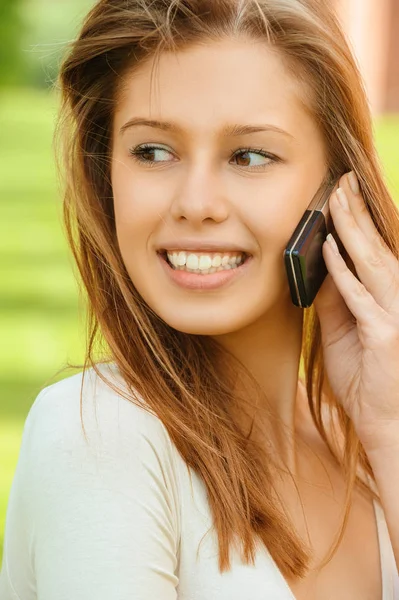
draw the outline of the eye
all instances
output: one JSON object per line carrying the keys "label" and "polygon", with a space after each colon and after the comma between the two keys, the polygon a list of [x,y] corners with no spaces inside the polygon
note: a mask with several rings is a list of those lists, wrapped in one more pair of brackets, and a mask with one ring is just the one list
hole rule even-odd
{"label": "eye", "polygon": [[162,153],[167,154],[172,154],[164,148],[157,146],[149,144],[145,144],[129,150],[130,155],[137,161],[148,166],[152,166],[159,162],[167,162],[164,160],[160,160],[156,161],[153,157],[157,150],[160,152],[162,157]]}
{"label": "eye", "polygon": [[[245,148],[241,149],[234,153],[233,158],[234,159],[238,158],[246,164],[239,164],[239,166],[247,167],[252,170],[260,170],[264,169],[274,162],[278,162],[279,161],[278,157],[267,152],[262,149]],[[249,164],[251,160],[250,156],[251,154],[257,157],[254,161],[255,164]],[[266,158],[269,160],[266,162],[262,162],[262,158]]]}

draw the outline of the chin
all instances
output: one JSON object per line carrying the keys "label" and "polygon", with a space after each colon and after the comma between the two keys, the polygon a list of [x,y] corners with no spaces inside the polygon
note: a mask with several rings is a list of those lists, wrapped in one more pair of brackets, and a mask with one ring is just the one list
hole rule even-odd
{"label": "chin", "polygon": [[192,323],[176,323],[166,322],[169,326],[178,331],[192,335],[210,336],[214,336],[225,335],[241,329],[241,327],[233,328],[227,324],[226,325],[220,324],[216,324],[213,326],[206,323],[200,324],[196,323],[195,325]]}
{"label": "chin", "polygon": [[[174,294],[170,298],[164,289],[155,289],[146,285],[149,281],[136,282],[136,289],[146,303],[157,316],[170,327],[183,333],[206,336],[220,336],[234,333],[251,328],[262,321],[267,322],[269,316],[275,322],[277,310],[277,314],[281,311],[285,302],[281,302],[287,290],[281,289],[280,282],[269,281],[267,287],[263,281],[260,286],[253,286],[249,294],[247,288],[243,290],[236,290],[232,289],[201,295],[191,294],[186,291],[187,296]],[[142,287],[138,283],[143,283]]]}
{"label": "chin", "polygon": [[188,310],[187,305],[184,309],[158,310],[153,305],[152,308],[165,323],[175,330],[192,335],[213,336],[224,335],[236,332],[244,329],[259,319],[260,315],[252,313],[250,314],[242,311],[242,304],[241,306],[241,312],[238,308],[227,311],[220,302],[219,309],[212,311],[208,308],[205,310]]}

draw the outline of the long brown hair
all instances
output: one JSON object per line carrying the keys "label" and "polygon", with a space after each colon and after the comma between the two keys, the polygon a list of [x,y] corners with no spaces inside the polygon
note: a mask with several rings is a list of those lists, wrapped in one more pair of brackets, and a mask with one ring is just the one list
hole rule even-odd
{"label": "long brown hair", "polygon": [[[252,377],[237,360],[232,369],[216,369],[223,351],[212,338],[178,332],[158,317],[139,295],[127,273],[116,240],[110,171],[113,113],[124,76],[150,57],[158,58],[164,50],[178,51],[198,42],[237,36],[261,39],[277,48],[292,76],[300,80],[304,94],[304,105],[321,127],[328,151],[329,169],[334,178],[352,169],[357,174],[365,201],[379,232],[395,255],[399,256],[399,215],[385,183],[373,141],[371,114],[359,71],[329,1],[310,0],[100,0],[87,15],[77,39],[72,42],[60,70],[61,106],[56,134],[58,167],[63,182],[64,216],[67,236],[87,295],[87,345],[83,373],[90,367],[115,390],[98,367],[99,362],[114,362],[128,388],[117,391],[160,418],[187,466],[195,470],[205,483],[219,545],[219,571],[230,570],[230,547],[234,537],[242,544],[244,561],[254,563],[256,535],[262,540],[282,573],[288,577],[304,577],[310,562],[310,550],[297,535],[273,492],[272,458],[248,439],[232,416],[233,390],[237,373]],[[319,321],[313,307],[304,310],[302,357],[310,409],[316,427],[345,473],[347,485],[343,525],[330,557],[342,538],[355,485],[362,485],[357,473],[360,465],[372,478],[372,471],[350,421],[333,396],[324,371]],[[325,406],[338,413],[339,430],[345,442],[341,455],[330,442],[323,419]],[[101,361],[94,357],[97,342],[103,350]]]}

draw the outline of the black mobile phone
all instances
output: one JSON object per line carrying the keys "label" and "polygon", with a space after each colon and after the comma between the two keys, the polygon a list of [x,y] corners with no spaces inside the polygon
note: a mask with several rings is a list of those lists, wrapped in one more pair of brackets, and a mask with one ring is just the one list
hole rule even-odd
{"label": "black mobile phone", "polygon": [[333,234],[338,244],[337,237],[329,209],[329,199],[338,181],[329,178],[323,181],[297,226],[284,251],[284,260],[293,304],[301,308],[306,308],[311,306],[328,272],[322,253],[322,246],[329,232]]}

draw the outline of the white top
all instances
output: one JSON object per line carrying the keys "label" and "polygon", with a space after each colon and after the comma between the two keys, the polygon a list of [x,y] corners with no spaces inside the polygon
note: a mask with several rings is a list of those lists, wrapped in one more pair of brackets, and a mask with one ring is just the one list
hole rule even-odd
{"label": "white top", "polygon": [[[80,419],[80,399],[81,373],[67,378],[42,390],[33,404],[24,425],[21,448],[7,508],[3,563],[0,575],[0,600],[206,600],[296,600],[267,550],[260,544],[255,566],[243,564],[233,547],[231,553],[232,571],[220,574],[218,570],[216,536],[212,530],[206,535],[212,524],[205,486],[191,468],[192,487],[187,466],[171,441],[165,428],[158,418],[118,395],[91,370],[86,374],[84,388],[83,419],[89,443],[85,442]],[[382,510],[376,505],[382,563],[384,600],[399,600],[399,586],[392,548]],[[109,375],[111,368],[102,365]]]}

